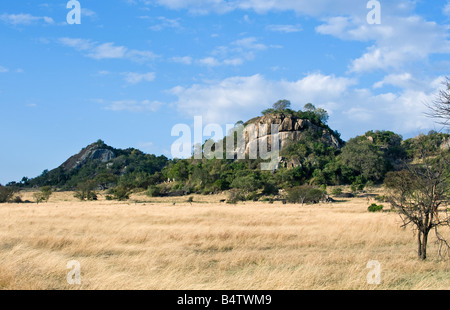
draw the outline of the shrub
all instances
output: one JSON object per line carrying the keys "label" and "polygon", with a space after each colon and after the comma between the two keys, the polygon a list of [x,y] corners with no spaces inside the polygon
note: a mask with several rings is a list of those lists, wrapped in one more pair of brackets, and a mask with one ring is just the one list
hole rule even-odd
{"label": "shrub", "polygon": [[51,187],[49,186],[45,186],[41,188],[39,192],[34,193],[33,197],[35,198],[36,203],[47,202],[48,202],[49,199],[53,192]]}
{"label": "shrub", "polygon": [[0,203],[4,203],[10,201],[16,191],[14,188],[3,186],[0,185]]}
{"label": "shrub", "polygon": [[75,192],[74,197],[79,199],[82,201],[92,201],[97,200],[97,194],[95,191],[96,186],[94,182],[92,181],[88,181],[78,184],[78,185]]}
{"label": "shrub", "polygon": [[277,195],[279,192],[279,190],[274,184],[270,183],[266,183],[264,184],[263,195]]}
{"label": "shrub", "polygon": [[337,196],[337,195],[341,195],[343,191],[342,188],[336,188],[332,190],[331,194]]}
{"label": "shrub", "polygon": [[288,196],[287,200],[292,203],[302,203],[300,204],[309,203],[318,203],[324,198],[325,194],[323,190],[308,185],[304,185],[302,186],[295,187],[289,190],[288,191]]}
{"label": "shrub", "polygon": [[382,205],[378,205],[374,203],[368,207],[368,211],[371,212],[378,212],[383,210],[384,206]]}
{"label": "shrub", "polygon": [[386,197],[382,195],[377,195],[374,199],[379,202],[386,202]]}
{"label": "shrub", "polygon": [[259,197],[258,193],[255,191],[256,192],[251,192],[251,193],[247,195],[246,200],[249,201],[258,201]]}
{"label": "shrub", "polygon": [[146,192],[146,195],[150,197],[159,197],[161,195],[161,191],[159,187],[155,185],[150,185],[152,186],[149,186]]}
{"label": "shrub", "polygon": [[113,189],[111,189],[108,193],[112,195],[112,199],[114,200],[123,201],[127,200],[130,198],[131,192],[127,187],[119,185]]}
{"label": "shrub", "polygon": [[243,191],[237,189],[233,189],[229,191],[228,203],[236,204],[237,202],[242,201],[246,201],[246,198],[244,193],[243,192]]}
{"label": "shrub", "polygon": [[14,203],[23,203],[23,201],[21,197],[20,196],[16,196],[13,200]]}

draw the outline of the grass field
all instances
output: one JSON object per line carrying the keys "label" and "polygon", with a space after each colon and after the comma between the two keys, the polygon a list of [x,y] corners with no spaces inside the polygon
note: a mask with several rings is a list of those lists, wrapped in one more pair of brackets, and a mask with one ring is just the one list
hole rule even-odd
{"label": "grass field", "polygon": [[[331,204],[311,205],[284,205],[280,203],[245,203],[234,205],[220,203],[221,196],[194,196],[194,204],[187,203],[187,197],[172,199],[153,199],[143,196],[134,196],[130,202],[114,202],[103,200],[92,202],[80,202],[75,200],[72,193],[55,193],[47,204],[0,204],[0,289],[148,289],[152,290],[266,289],[282,290],[287,289],[450,289],[450,261],[438,258],[434,235],[431,236],[428,261],[418,261],[416,253],[416,237],[411,228],[402,229],[399,216],[394,213],[367,213],[368,201],[364,198],[354,198]],[[368,285],[366,277],[370,270],[366,266],[371,259],[381,263],[381,285]],[[81,268],[81,285],[69,285],[66,278],[69,271],[66,263],[72,260],[79,261]],[[21,198],[32,200],[32,193],[24,193]],[[450,237],[448,229],[445,234]]]}

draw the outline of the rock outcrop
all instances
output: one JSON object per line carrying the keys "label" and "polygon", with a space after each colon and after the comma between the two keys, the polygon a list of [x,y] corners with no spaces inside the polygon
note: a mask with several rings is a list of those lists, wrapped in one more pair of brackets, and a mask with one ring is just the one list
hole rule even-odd
{"label": "rock outcrop", "polygon": [[77,154],[71,157],[65,162],[61,166],[65,171],[69,171],[80,167],[85,164],[90,160],[98,160],[103,163],[108,162],[115,158],[116,158],[116,154],[111,150],[103,147],[97,143],[95,143],[90,145],[82,150]]}
{"label": "rock outcrop", "polygon": [[261,143],[267,143],[269,152],[271,150],[272,130],[272,125],[275,125],[278,130],[279,144],[279,149],[282,150],[287,146],[292,143],[300,141],[305,134],[310,130],[320,134],[322,141],[329,145],[339,149],[342,147],[340,140],[334,133],[327,128],[321,127],[312,123],[310,120],[297,118],[291,115],[277,114],[271,114],[253,119],[244,124],[245,128],[244,134],[245,140],[245,154],[248,155],[251,149],[258,149],[258,145]]}

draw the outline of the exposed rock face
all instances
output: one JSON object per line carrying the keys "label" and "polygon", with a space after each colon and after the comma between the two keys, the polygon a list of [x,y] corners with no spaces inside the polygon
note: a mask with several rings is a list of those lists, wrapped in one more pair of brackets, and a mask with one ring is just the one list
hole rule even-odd
{"label": "exposed rock face", "polygon": [[329,130],[318,126],[314,124],[309,120],[296,118],[290,115],[278,114],[271,114],[265,116],[253,119],[244,124],[245,128],[244,132],[245,142],[245,154],[248,155],[251,150],[257,150],[259,145],[262,143],[268,145],[268,151],[271,151],[271,143],[272,125],[275,125],[278,130],[279,144],[279,149],[281,150],[291,143],[299,141],[304,135],[306,130],[310,129],[321,134],[322,140],[326,143],[340,150],[342,146],[337,137]]}
{"label": "exposed rock face", "polygon": [[441,149],[443,150],[447,150],[450,149],[450,139],[446,139],[446,141],[445,139],[441,145]]}
{"label": "exposed rock face", "polygon": [[61,166],[64,170],[69,171],[73,169],[76,169],[87,163],[87,161],[92,160],[98,160],[103,163],[108,162],[115,158],[116,158],[116,154],[112,151],[108,149],[101,148],[97,143],[93,143],[95,144],[90,145],[84,149],[79,153],[71,157],[65,162]]}

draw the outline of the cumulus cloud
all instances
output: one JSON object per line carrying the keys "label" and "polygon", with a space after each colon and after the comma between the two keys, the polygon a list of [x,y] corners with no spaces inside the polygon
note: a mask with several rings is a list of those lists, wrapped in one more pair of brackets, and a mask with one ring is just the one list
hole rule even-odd
{"label": "cumulus cloud", "polygon": [[370,46],[362,56],[352,61],[349,68],[353,72],[369,72],[380,69],[383,70],[398,69],[411,62],[422,61],[432,54],[445,53],[450,53],[450,41],[448,40],[447,27],[439,25],[435,22],[430,22],[419,16],[394,16],[386,14],[381,25],[368,25],[364,20],[354,17],[344,17],[340,16],[327,18],[325,23],[316,28],[316,32],[326,35],[331,35],[344,40],[350,40],[366,42],[375,42],[375,44]]}
{"label": "cumulus cloud", "polygon": [[255,111],[260,111],[268,107],[281,98],[288,98],[299,108],[307,102],[314,102],[318,105],[332,105],[333,101],[342,95],[354,81],[347,78],[341,78],[319,74],[312,74],[297,81],[273,81],[265,79],[262,75],[257,75],[242,77],[232,77],[213,83],[197,84],[187,88],[179,86],[171,89],[170,93],[178,97],[175,104],[182,114],[193,116],[202,115],[208,122],[235,122],[239,119],[254,116]]}
{"label": "cumulus cloud", "polygon": [[[380,83],[380,87],[374,90],[359,88],[356,80],[346,77],[340,77],[318,73],[313,73],[301,79],[292,81],[282,80],[270,80],[260,75],[231,77],[223,80],[183,87],[179,86],[172,88],[169,92],[178,99],[173,103],[180,113],[188,117],[202,116],[205,122],[223,124],[251,118],[270,106],[279,99],[287,99],[291,101],[294,109],[301,109],[305,103],[310,102],[319,107],[325,108],[331,115],[330,122],[331,126],[349,137],[354,136],[356,132],[363,133],[370,129],[391,130],[402,133],[416,133],[421,130],[433,128],[433,121],[425,116],[426,108],[425,103],[432,101],[442,85],[443,77],[420,80],[408,73],[393,75],[387,75]],[[394,92],[380,92],[381,87],[390,84],[400,88]]]}

